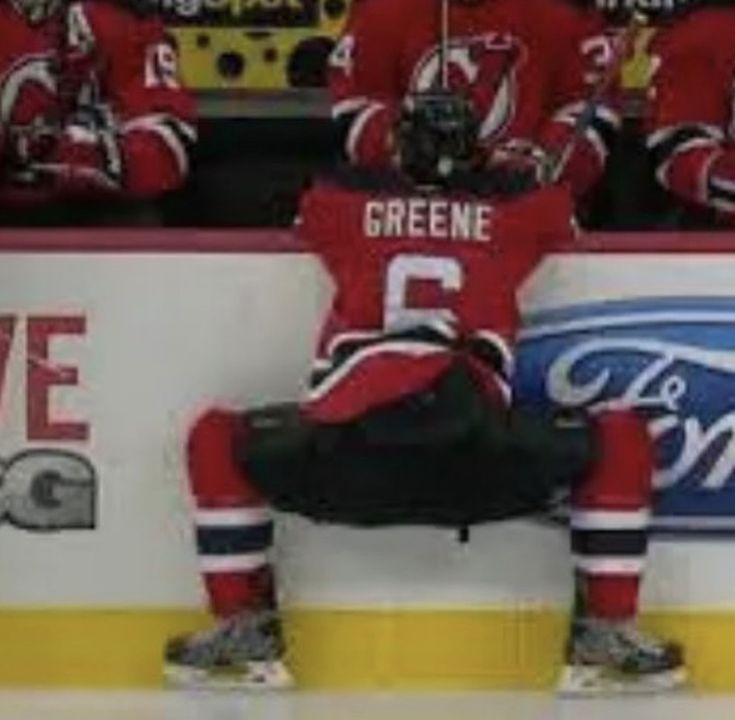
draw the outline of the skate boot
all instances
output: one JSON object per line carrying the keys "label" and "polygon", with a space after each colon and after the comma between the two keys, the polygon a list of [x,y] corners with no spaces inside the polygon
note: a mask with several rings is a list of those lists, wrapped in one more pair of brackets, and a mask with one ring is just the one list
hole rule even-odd
{"label": "skate boot", "polygon": [[276,610],[262,609],[242,613],[226,620],[221,621],[212,629],[174,638],[167,643],[165,650],[164,677],[171,686],[183,688],[235,689],[283,689],[292,686],[292,678],[283,660],[285,647],[280,618]]}
{"label": "skate boot", "polygon": [[558,689],[561,695],[583,695],[613,693],[649,693],[662,692],[681,687],[686,683],[687,675],[684,663],[682,647],[675,643],[664,642],[639,632],[631,622],[616,622],[593,619],[575,619],[572,624],[566,652],[566,663]]}

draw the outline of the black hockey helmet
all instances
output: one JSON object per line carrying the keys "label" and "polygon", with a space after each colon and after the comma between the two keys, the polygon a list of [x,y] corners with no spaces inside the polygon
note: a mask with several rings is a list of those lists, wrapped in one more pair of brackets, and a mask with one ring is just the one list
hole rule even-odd
{"label": "black hockey helmet", "polygon": [[477,153],[477,122],[469,101],[461,95],[448,91],[436,91],[410,95],[405,99],[396,129],[396,141],[401,169],[416,182],[422,184],[441,184],[458,171],[465,171],[473,166]]}

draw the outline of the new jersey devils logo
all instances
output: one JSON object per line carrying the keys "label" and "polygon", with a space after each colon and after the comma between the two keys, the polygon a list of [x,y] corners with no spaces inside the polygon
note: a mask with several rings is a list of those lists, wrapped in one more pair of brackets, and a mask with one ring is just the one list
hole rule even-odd
{"label": "new jersey devils logo", "polygon": [[[453,38],[447,52],[450,88],[463,92],[469,97],[480,121],[480,140],[488,140],[500,135],[514,117],[517,97],[517,72],[526,55],[524,47],[518,39],[506,34],[489,33],[478,37]],[[441,71],[440,49],[436,46],[430,49],[419,62],[414,71],[411,86],[414,91],[427,91],[437,86]]]}
{"label": "new jersey devils logo", "polygon": [[25,125],[35,117],[44,116],[54,104],[57,93],[57,82],[53,67],[53,56],[49,53],[24,56],[13,63],[0,78],[0,126]]}

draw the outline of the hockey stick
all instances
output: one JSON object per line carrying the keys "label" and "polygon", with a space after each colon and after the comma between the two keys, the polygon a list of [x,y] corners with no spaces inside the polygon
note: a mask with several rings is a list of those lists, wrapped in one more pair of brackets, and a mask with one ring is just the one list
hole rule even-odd
{"label": "hockey stick", "polygon": [[450,0],[439,0],[440,10],[440,27],[439,50],[440,76],[439,74],[440,91],[449,92],[449,64],[450,42],[450,24],[449,20],[450,10],[449,6]]}
{"label": "hockey stick", "polygon": [[602,102],[604,97],[618,76],[633,47],[639,31],[647,22],[646,18],[638,13],[633,13],[629,22],[623,31],[616,37],[612,47],[613,53],[611,58],[598,82],[593,88],[591,94],[584,102],[583,108],[577,116],[570,136],[560,150],[549,159],[547,166],[547,176],[549,184],[558,182],[565,169],[577,145],[595,119],[598,108]]}

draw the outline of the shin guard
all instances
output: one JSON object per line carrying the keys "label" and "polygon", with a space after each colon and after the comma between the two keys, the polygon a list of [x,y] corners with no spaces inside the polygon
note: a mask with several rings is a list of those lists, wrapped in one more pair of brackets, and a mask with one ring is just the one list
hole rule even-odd
{"label": "shin guard", "polygon": [[187,444],[187,459],[190,484],[195,503],[195,526],[198,555],[211,610],[217,617],[228,617],[241,611],[274,604],[273,574],[268,555],[273,539],[273,524],[268,506],[235,463],[233,457],[233,434],[239,419],[235,413],[214,409],[200,416],[191,429]]}
{"label": "shin guard", "polygon": [[646,554],[652,489],[653,459],[652,446],[643,420],[633,413],[626,411],[609,411],[597,417],[599,457],[588,474],[572,493],[571,540],[577,586],[578,608],[584,615],[610,619],[630,618],[637,613],[639,586]]}

